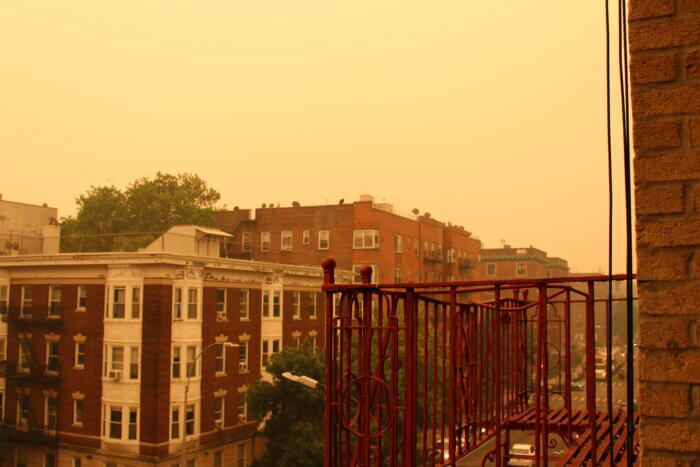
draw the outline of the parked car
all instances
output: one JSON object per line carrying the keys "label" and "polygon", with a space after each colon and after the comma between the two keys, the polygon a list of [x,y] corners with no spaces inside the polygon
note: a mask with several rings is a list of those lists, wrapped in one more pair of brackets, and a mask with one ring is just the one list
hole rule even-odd
{"label": "parked car", "polygon": [[[534,466],[534,458],[535,450],[533,445],[517,443],[513,444],[509,452],[510,457],[508,461],[508,466]],[[529,458],[520,458],[522,457],[513,458],[514,454],[516,456],[529,456]]]}
{"label": "parked car", "polygon": [[573,382],[571,385],[571,390],[574,391],[584,391],[585,387],[583,382]]}

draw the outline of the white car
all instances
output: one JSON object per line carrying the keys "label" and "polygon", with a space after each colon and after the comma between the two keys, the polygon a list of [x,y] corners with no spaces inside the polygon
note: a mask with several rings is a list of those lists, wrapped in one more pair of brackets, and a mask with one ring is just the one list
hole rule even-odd
{"label": "white car", "polygon": [[510,456],[516,455],[519,456],[532,456],[529,458],[509,458],[508,466],[534,466],[534,458],[535,450],[533,445],[527,444],[513,444],[509,452]]}

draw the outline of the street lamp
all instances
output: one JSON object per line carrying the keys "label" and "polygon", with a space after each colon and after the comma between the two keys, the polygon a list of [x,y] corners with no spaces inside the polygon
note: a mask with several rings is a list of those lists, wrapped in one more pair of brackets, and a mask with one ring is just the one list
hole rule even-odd
{"label": "street lamp", "polygon": [[[186,380],[184,391],[184,402],[182,422],[183,427],[182,436],[183,434],[182,449],[182,467],[186,467],[187,461],[186,457],[187,453],[187,444],[186,440],[187,432],[187,407],[190,378],[191,378],[188,373]],[[204,347],[195,357],[193,361],[196,375],[197,362],[204,352],[216,345],[223,345],[224,352],[226,348],[237,348],[241,345],[228,342],[213,342]],[[185,369],[187,375],[187,366]]]}
{"label": "street lamp", "polygon": [[323,391],[325,390],[325,386],[321,383],[314,379],[304,375],[300,375],[296,373],[292,372],[283,372],[281,376],[290,381],[295,383],[300,384],[311,389],[318,389]]}

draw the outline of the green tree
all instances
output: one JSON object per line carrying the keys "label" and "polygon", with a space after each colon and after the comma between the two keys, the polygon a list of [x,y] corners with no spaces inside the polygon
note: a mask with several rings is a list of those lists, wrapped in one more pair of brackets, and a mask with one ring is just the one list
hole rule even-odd
{"label": "green tree", "polygon": [[263,432],[267,438],[266,449],[262,457],[254,462],[255,467],[277,466],[282,465],[290,467],[314,467],[323,465],[324,453],[324,395],[322,391],[310,389],[286,380],[281,376],[283,372],[289,371],[311,377],[319,381],[323,381],[325,365],[323,352],[315,350],[308,339],[299,349],[288,347],[271,358],[268,368],[273,377],[272,383],[261,380],[251,385],[247,393],[248,406],[259,421],[265,419],[265,426]]}
{"label": "green tree", "polygon": [[145,177],[136,180],[123,191],[113,186],[91,187],[88,191],[77,198],[78,212],[76,216],[62,219],[62,251],[99,251],[134,250],[145,245],[154,238],[154,233],[162,233],[173,225],[182,224],[214,225],[213,208],[220,198],[220,194],[196,175],[187,173],[175,175],[165,174],[158,172],[153,180]]}

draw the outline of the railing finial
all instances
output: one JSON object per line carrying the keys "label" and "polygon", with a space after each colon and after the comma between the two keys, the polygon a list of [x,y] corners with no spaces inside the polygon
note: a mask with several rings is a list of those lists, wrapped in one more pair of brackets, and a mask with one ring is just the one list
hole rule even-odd
{"label": "railing finial", "polygon": [[332,258],[328,257],[323,260],[321,264],[324,272],[324,285],[331,285],[335,283],[334,272],[336,265],[336,261]]}
{"label": "railing finial", "polygon": [[369,284],[371,283],[372,271],[372,267],[368,265],[363,265],[360,269],[361,280],[363,284]]}

